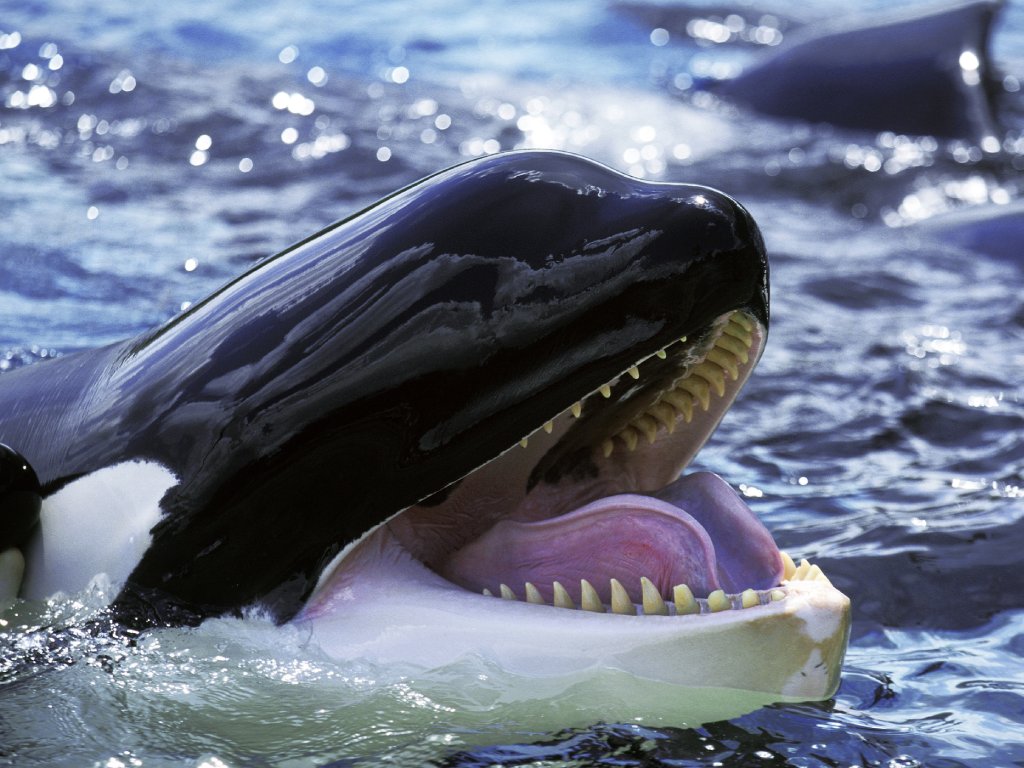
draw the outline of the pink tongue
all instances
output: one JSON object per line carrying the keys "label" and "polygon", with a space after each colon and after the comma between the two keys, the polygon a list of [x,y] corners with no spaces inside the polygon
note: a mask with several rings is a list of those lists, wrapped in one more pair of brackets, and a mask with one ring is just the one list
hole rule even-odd
{"label": "pink tongue", "polygon": [[618,495],[599,500],[560,517],[538,522],[501,521],[477,539],[455,553],[438,571],[450,580],[476,592],[488,587],[496,595],[503,582],[522,598],[525,581],[533,583],[548,602],[552,600],[553,582],[558,580],[578,604],[580,600],[580,579],[588,579],[604,603],[610,602],[610,577],[618,579],[636,603],[641,601],[640,577],[647,576],[663,594],[671,594],[672,585],[688,583],[697,595],[718,588],[714,548],[706,532],[692,517],[664,501],[637,495]]}
{"label": "pink tongue", "polygon": [[640,577],[647,576],[667,598],[676,584],[687,584],[698,597],[720,588],[733,593],[749,587],[761,589],[776,585],[782,577],[781,557],[766,529],[724,481],[709,473],[699,473],[680,479],[659,493],[660,498],[628,494],[601,499],[560,517],[537,522],[502,521],[458,551],[437,568],[442,576],[468,589],[478,592],[486,588],[497,594],[501,584],[507,584],[523,599],[525,581],[533,583],[547,602],[552,601],[553,581],[559,581],[578,605],[580,601],[580,579],[588,579],[604,602],[610,602],[610,578],[619,579],[634,602],[642,602]]}

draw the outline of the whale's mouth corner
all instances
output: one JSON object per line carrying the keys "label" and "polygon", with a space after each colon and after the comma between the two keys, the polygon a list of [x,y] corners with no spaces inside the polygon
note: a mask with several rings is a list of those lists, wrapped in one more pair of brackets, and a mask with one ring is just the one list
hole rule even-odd
{"label": "whale's mouth corner", "polygon": [[[697,333],[675,339],[631,364],[621,374],[563,408],[502,453],[445,491],[392,517],[377,528],[387,541],[422,564],[451,587],[486,597],[603,614],[685,616],[749,609],[784,602],[793,581],[828,581],[819,568],[804,561],[798,566],[776,546],[772,536],[737,493],[718,476],[705,471],[681,475],[731,405],[761,355],[767,329],[745,309],[725,313]],[[333,593],[350,592],[363,558],[352,554],[375,538],[369,535],[329,566],[304,611],[306,616],[330,609]]]}

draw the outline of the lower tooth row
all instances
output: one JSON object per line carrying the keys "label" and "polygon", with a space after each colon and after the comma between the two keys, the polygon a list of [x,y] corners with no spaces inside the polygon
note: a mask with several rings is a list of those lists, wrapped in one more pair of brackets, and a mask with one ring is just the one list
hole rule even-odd
{"label": "lower tooth row", "polygon": [[[614,578],[610,579],[610,605],[604,605],[592,584],[585,579],[580,579],[581,595],[579,608],[586,611],[627,615],[656,615],[685,615],[714,613],[734,609],[744,609],[779,601],[785,598],[787,592],[780,588],[765,590],[748,589],[738,594],[727,594],[721,589],[711,592],[707,598],[696,598],[687,584],[676,585],[673,589],[672,601],[667,603],[658,589],[647,577],[641,577],[642,602],[640,606],[632,602],[620,581]],[[798,566],[787,552],[782,551],[783,581],[820,581],[832,585],[819,566],[803,558]],[[553,581],[553,606],[563,608],[576,609],[577,605],[561,582]],[[525,602],[547,605],[540,592],[532,582],[525,582],[524,588]],[[515,601],[519,599],[515,592],[505,584],[501,584],[499,592],[502,598]],[[483,595],[494,596],[490,590],[484,588]]]}
{"label": "lower tooth row", "polygon": [[822,581],[827,584],[832,585],[830,581],[817,564],[812,564],[806,559],[802,559],[799,565],[796,565],[787,552],[781,552],[784,569],[783,579],[786,581]]}
{"label": "lower tooth row", "polygon": [[[578,607],[561,582],[553,582],[553,599],[551,604],[557,607],[623,615],[683,615],[715,613],[735,609],[744,609],[779,601],[785,598],[786,592],[782,589],[758,590],[748,589],[738,594],[727,594],[721,589],[713,591],[707,598],[696,598],[688,586],[683,583],[674,587],[672,601],[667,603],[654,584],[645,577],[641,577],[642,604],[638,606],[632,602],[622,584],[615,578],[610,579],[611,601],[607,606],[603,603],[591,583],[585,579],[581,579],[581,599]],[[526,582],[524,586],[525,602],[547,605],[540,592],[532,582]],[[501,584],[499,592],[502,599],[519,600],[516,594],[507,584]],[[490,590],[484,588],[483,595],[494,596]]]}

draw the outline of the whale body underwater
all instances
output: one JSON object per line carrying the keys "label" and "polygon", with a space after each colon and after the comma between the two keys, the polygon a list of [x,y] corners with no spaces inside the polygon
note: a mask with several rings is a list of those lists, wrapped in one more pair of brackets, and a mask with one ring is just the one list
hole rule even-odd
{"label": "whale body underwater", "polygon": [[571,154],[533,151],[501,154],[459,165],[407,187],[259,264],[163,326],[121,343],[28,366],[0,376],[0,460],[0,580],[9,599],[84,589],[101,572],[120,590],[107,610],[114,625],[137,631],[256,614],[308,628],[314,641],[331,656],[437,666],[476,653],[516,673],[536,676],[603,667],[674,685],[757,691],[781,699],[827,698],[835,692],[849,634],[849,602],[815,565],[793,563],[735,491],[713,473],[681,474],[731,404],[763,351],[769,321],[767,256],[756,223],[740,205],[719,191],[695,185],[644,182]]}

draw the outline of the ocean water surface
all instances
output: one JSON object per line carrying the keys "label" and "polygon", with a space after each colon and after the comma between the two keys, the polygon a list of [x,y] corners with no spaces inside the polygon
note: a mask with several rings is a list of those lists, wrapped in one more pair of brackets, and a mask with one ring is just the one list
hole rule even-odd
{"label": "ocean water surface", "polygon": [[86,624],[112,595],[101,580],[84,593],[15,604],[3,614],[0,632],[0,764],[110,766],[518,765],[1024,766],[1024,222],[1020,176],[1024,166],[1024,112],[1016,99],[1024,73],[1024,5],[1007,3],[993,32],[992,53],[999,70],[1000,134],[983,141],[857,130],[761,116],[714,97],[695,84],[730,75],[808,25],[852,13],[878,14],[889,4],[815,0],[796,11],[786,3],[474,2],[160,3],[148,1],[101,7],[68,1],[0,3],[0,373],[126,337],[173,317],[246,267],[405,184],[470,157],[527,146],[575,151],[640,177],[717,185],[749,207],[762,228],[772,261],[772,323],[766,353],[744,392],[696,461],[736,485],[785,550],[815,560],[853,603],[853,631],[841,687],[830,702],[770,706],[733,719],[702,723],[645,712],[608,719],[599,707],[630,683],[613,679],[553,698],[511,683],[481,661],[419,675],[325,660],[299,632],[255,622],[213,621],[196,630],[154,632],[133,647],[88,633]]}

